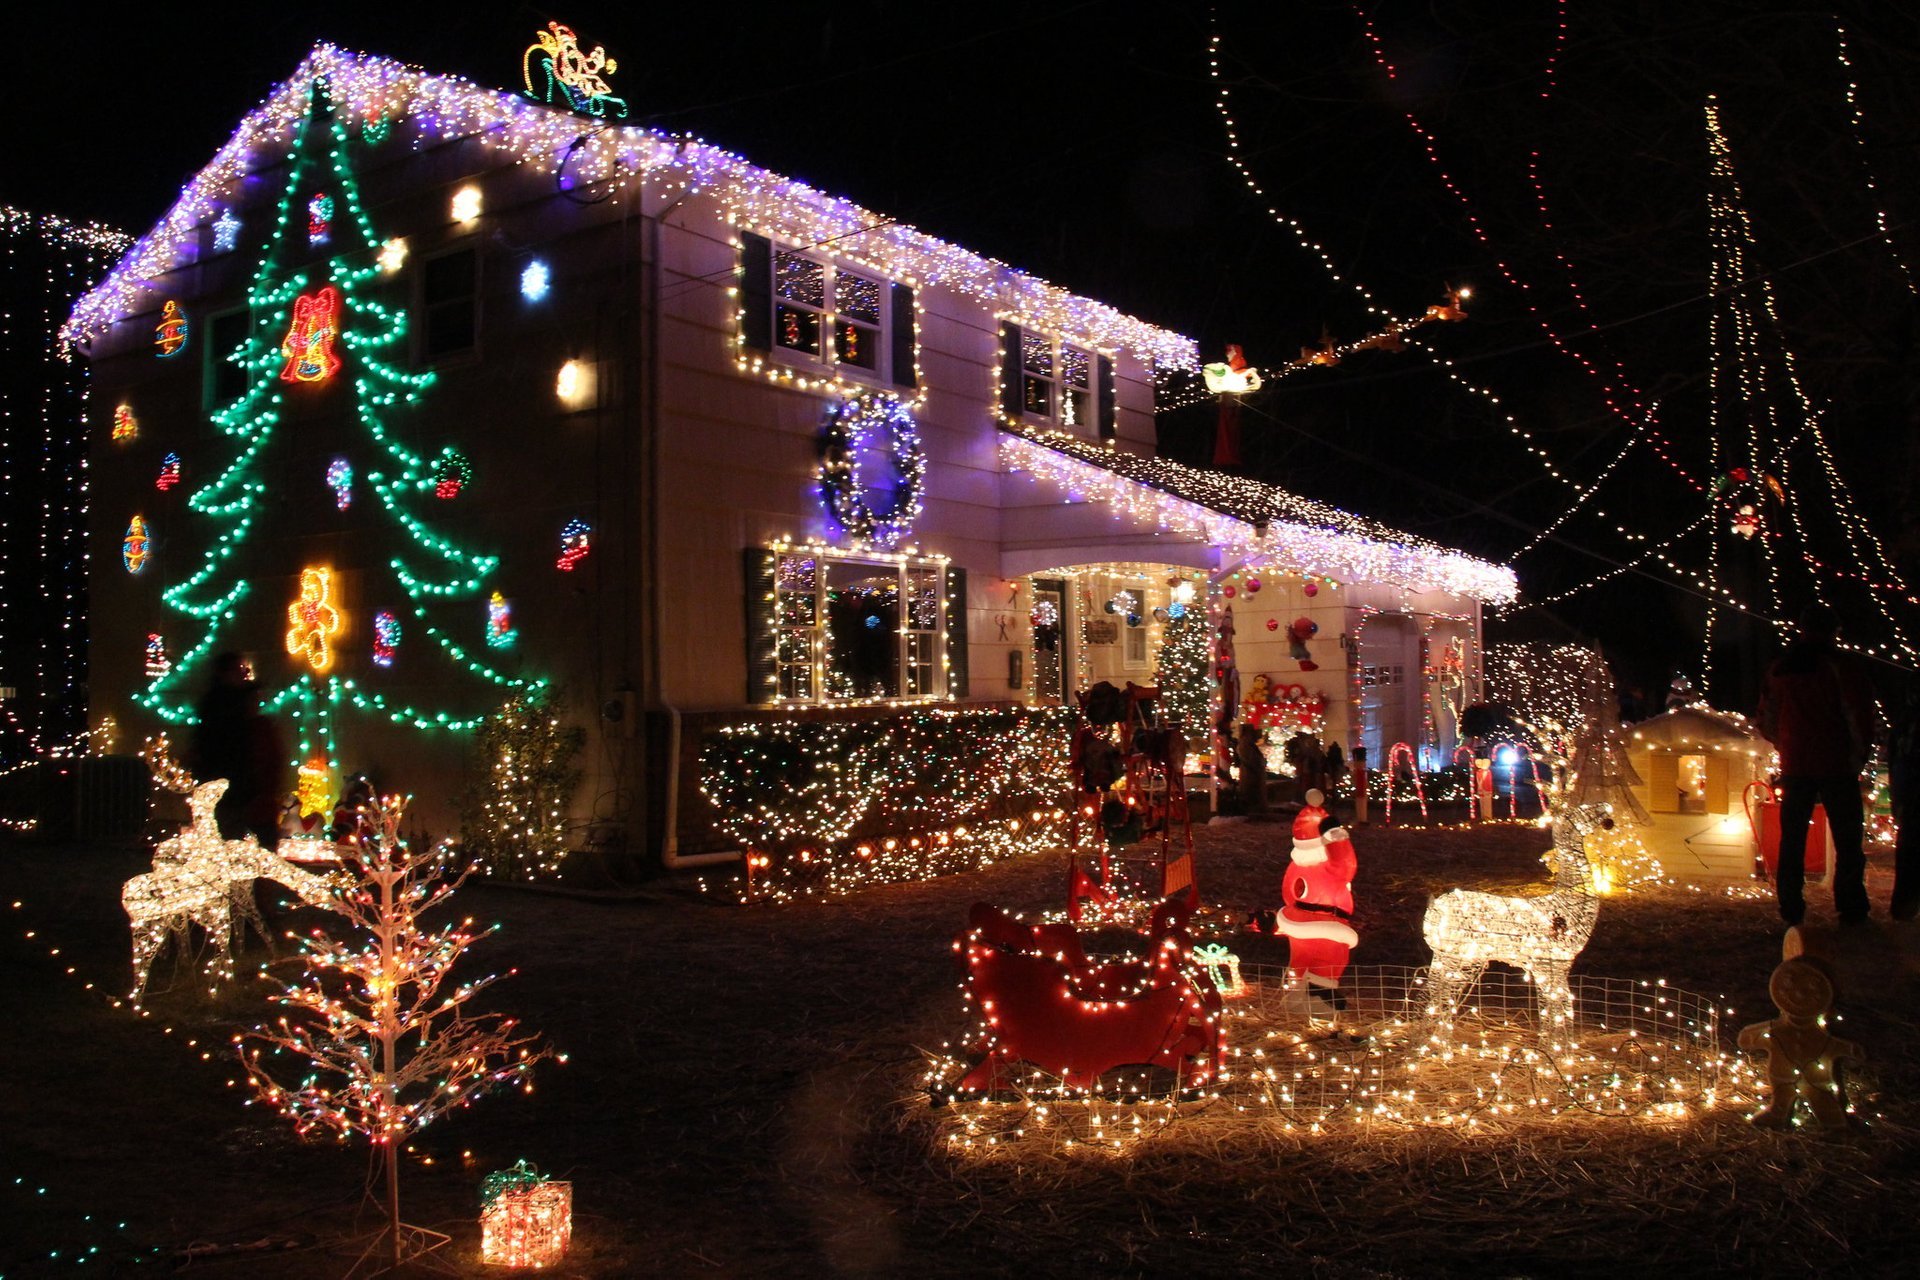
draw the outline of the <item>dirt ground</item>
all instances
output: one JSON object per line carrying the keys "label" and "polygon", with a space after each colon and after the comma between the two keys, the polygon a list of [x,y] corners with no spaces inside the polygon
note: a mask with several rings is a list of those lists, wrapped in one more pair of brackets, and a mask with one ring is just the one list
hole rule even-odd
{"label": "dirt ground", "polygon": [[[488,994],[571,1056],[540,1069],[534,1094],[489,1097],[416,1139],[402,1178],[407,1217],[453,1235],[447,1255],[461,1274],[477,1274],[479,1178],[522,1157],[575,1185],[575,1247],[559,1274],[580,1276],[837,1275],[905,1276],[1268,1275],[1278,1266],[1311,1275],[1621,1275],[1659,1266],[1704,1274],[1910,1274],[1919,1186],[1920,926],[1885,920],[1889,867],[1874,859],[1875,922],[1835,937],[1847,1035],[1865,1045],[1872,1065],[1857,1086],[1873,1127],[1845,1137],[1761,1134],[1725,1112],[1682,1124],[1588,1121],[1477,1135],[1415,1130],[1282,1135],[1257,1128],[1151,1145],[1121,1158],[978,1161],[948,1153],[916,1085],[927,1049],[966,1030],[949,943],[975,900],[1027,911],[1063,906],[1062,865],[1047,858],[820,903],[743,907],[680,879],[597,900],[472,884],[453,903],[503,930],[468,953],[469,974],[517,969]],[[269,983],[246,976],[216,996],[163,955],[146,1017],[111,1002],[128,984],[128,938],[118,885],[146,865],[140,849],[0,847],[0,1005],[6,1088],[0,1091],[0,1276],[161,1273],[303,1278],[341,1275],[378,1219],[364,1146],[301,1142],[282,1119],[246,1101],[229,1040],[268,1014]],[[1577,973],[1666,980],[1732,1006],[1731,1026],[1772,1015],[1764,987],[1781,942],[1771,902],[1665,888],[1607,900]],[[1544,831],[1514,825],[1466,829],[1359,829],[1359,964],[1424,964],[1418,919],[1429,895],[1454,885],[1507,890],[1543,884]],[[1199,886],[1227,919],[1272,903],[1288,843],[1285,824],[1243,823],[1200,830]],[[243,960],[284,980],[297,970],[289,942],[270,960],[256,939]],[[1267,939],[1227,938],[1250,961],[1278,959]],[[324,919],[304,909],[275,916],[282,929]],[[1814,922],[1832,924],[1832,906],[1815,895]]]}

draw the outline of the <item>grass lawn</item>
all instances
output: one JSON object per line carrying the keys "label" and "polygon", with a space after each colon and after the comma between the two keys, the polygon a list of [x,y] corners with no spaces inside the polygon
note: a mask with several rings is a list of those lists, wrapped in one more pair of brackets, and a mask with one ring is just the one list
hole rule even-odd
{"label": "grass lawn", "polygon": [[[1064,868],[1047,858],[825,902],[742,907],[681,880],[602,900],[470,884],[452,905],[504,928],[468,954],[469,975],[517,968],[485,997],[550,1036],[572,1061],[540,1068],[534,1094],[493,1096],[421,1134],[403,1167],[403,1208],[411,1221],[450,1232],[454,1264],[477,1275],[479,1178],[522,1157],[575,1184],[575,1246],[560,1274],[587,1276],[816,1275],[1271,1275],[1532,1275],[1910,1273],[1920,1181],[1919,926],[1885,921],[1890,869],[1877,857],[1870,873],[1876,921],[1833,938],[1846,1034],[1870,1055],[1854,1091],[1872,1126],[1849,1136],[1758,1133],[1729,1109],[1684,1122],[1581,1117],[1468,1133],[1373,1125],[1289,1134],[1268,1123],[1198,1124],[1117,1156],[1057,1151],[978,1158],[952,1152],[917,1086],[928,1049],[968,1029],[949,945],[975,900],[1030,912],[1064,905]],[[278,1116],[245,1102],[230,1037],[267,1016],[269,984],[245,975],[261,963],[280,980],[296,972],[291,943],[244,953],[242,978],[216,995],[163,954],[145,1017],[110,1001],[130,984],[120,882],[148,865],[140,849],[0,847],[6,1087],[0,1098],[0,1276],[157,1273],[291,1277],[339,1276],[380,1219],[364,1145],[302,1142]],[[1771,902],[1663,888],[1607,899],[1576,974],[1665,980],[1733,1007],[1729,1028],[1773,1015],[1765,984],[1781,944]],[[1542,830],[1502,825],[1469,830],[1367,827],[1356,832],[1359,965],[1423,965],[1420,916],[1429,895],[1457,885],[1503,892],[1545,887]],[[1240,823],[1198,831],[1200,888],[1219,921],[1274,903],[1289,840],[1285,823]],[[1270,939],[1222,937],[1252,963],[1284,957]],[[282,930],[328,918],[306,908],[273,916]],[[1831,905],[1814,892],[1814,922],[1832,923]]]}

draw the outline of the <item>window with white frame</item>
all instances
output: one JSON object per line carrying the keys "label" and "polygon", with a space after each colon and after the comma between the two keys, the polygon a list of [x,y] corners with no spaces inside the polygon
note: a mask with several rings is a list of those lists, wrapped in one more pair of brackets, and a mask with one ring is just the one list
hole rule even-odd
{"label": "window with white frame", "polygon": [[944,562],[843,557],[808,549],[781,553],[774,567],[775,687],[780,700],[814,701],[931,698],[945,693],[946,583]]}
{"label": "window with white frame", "polygon": [[1113,366],[1110,357],[1054,334],[1005,322],[1002,326],[1002,410],[1011,421],[1033,425],[1042,423],[1072,434],[1112,439],[1115,435]]}
{"label": "window with white frame", "polygon": [[885,329],[884,281],[835,264],[818,261],[794,250],[778,249],[773,256],[775,308],[774,341],[777,347],[828,362],[878,373],[880,367]]}

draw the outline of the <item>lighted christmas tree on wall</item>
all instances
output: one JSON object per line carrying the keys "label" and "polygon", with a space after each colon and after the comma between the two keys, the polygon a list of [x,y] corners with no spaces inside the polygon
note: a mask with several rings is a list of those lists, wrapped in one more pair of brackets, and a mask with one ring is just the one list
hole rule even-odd
{"label": "lighted christmas tree on wall", "polygon": [[337,907],[361,936],[356,947],[317,932],[304,942],[305,974],[276,999],[291,1012],[235,1041],[257,1095],[295,1122],[299,1132],[365,1136],[383,1153],[392,1260],[423,1250],[432,1234],[401,1224],[398,1203],[398,1153],[403,1142],[437,1118],[496,1088],[518,1084],[531,1091],[530,1072],[539,1061],[557,1055],[503,1014],[468,1015],[463,1007],[496,979],[489,977],[441,990],[463,952],[494,929],[474,929],[471,919],[428,932],[421,918],[447,900],[467,874],[449,875],[450,847],[444,844],[418,853],[397,836],[406,801],[392,796],[366,812],[371,832],[347,848],[343,862],[359,883],[338,898]]}
{"label": "lighted christmas tree on wall", "polygon": [[[497,557],[464,549],[437,532],[419,513],[437,504],[437,460],[407,446],[391,421],[421,400],[435,377],[401,370],[390,358],[408,333],[405,308],[381,298],[404,287],[381,284],[399,258],[384,254],[360,199],[351,161],[358,145],[335,117],[324,78],[314,83],[311,111],[297,129],[277,216],[249,288],[249,331],[227,359],[245,373],[246,388],[211,417],[234,451],[221,468],[204,462],[196,470],[213,477],[187,499],[207,546],[198,569],[161,592],[166,606],[188,619],[193,636],[171,668],[152,680],[138,701],[170,723],[192,722],[191,699],[213,656],[225,649],[269,648],[282,655],[257,666],[266,710],[290,713],[298,730],[297,760],[321,759],[338,770],[333,714],[341,705],[418,730],[473,730],[498,705],[502,690],[540,686],[498,671],[474,655],[487,653]],[[393,548],[383,565],[355,574],[282,557],[290,539],[337,533],[348,507],[333,491],[357,472],[376,499]],[[330,496],[322,504],[287,503],[274,487],[282,482]],[[406,688],[444,690],[454,707],[419,705],[396,692]],[[334,460],[318,462],[311,476],[296,475],[297,460],[324,444]],[[412,620],[377,637],[373,620],[405,611]],[[278,523],[271,541],[259,534],[269,512]],[[349,584],[356,593],[351,610],[341,593]],[[291,413],[303,446],[295,453]],[[296,523],[315,509],[311,527]]]}
{"label": "lighted christmas tree on wall", "polygon": [[531,879],[556,872],[566,850],[565,805],[581,773],[573,762],[586,737],[583,730],[561,724],[551,687],[514,697],[483,725],[477,737],[474,764],[476,774],[462,803],[462,847],[484,865],[489,876]]}

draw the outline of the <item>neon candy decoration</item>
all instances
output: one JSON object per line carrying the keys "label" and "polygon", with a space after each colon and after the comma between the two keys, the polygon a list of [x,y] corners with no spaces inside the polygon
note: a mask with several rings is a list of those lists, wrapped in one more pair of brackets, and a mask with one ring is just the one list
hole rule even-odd
{"label": "neon candy decoration", "polygon": [[437,499],[450,500],[457,498],[472,477],[472,468],[463,455],[451,446],[446,446],[442,450],[434,471],[434,494]]}
{"label": "neon candy decoration", "polygon": [[177,453],[168,453],[163,459],[160,470],[155,482],[156,489],[162,492],[170,491],[181,480],[181,463]]}
{"label": "neon candy decoration", "polygon": [[401,627],[393,613],[382,611],[375,615],[373,622],[374,643],[372,656],[375,664],[382,667],[392,667],[401,637]]}
{"label": "neon candy decoration", "polygon": [[141,516],[134,515],[131,520],[123,540],[123,562],[127,571],[131,574],[137,575],[143,571],[151,556],[149,529]]}
{"label": "neon candy decoration", "polygon": [[308,234],[310,244],[318,245],[327,243],[330,238],[332,221],[334,214],[334,204],[332,198],[325,194],[315,194],[308,203]]}
{"label": "neon candy decoration", "polygon": [[161,357],[173,357],[186,347],[188,339],[188,323],[177,302],[168,299],[164,304],[161,322],[156,329],[155,345]]}
{"label": "neon candy decoration", "polygon": [[517,639],[517,632],[512,625],[511,603],[496,589],[491,595],[487,605],[488,615],[486,635],[487,644],[494,648],[510,648]]}
{"label": "neon candy decoration", "polygon": [[562,571],[572,571],[580,561],[590,553],[591,526],[584,521],[576,518],[568,522],[561,532],[561,553],[555,567]]}
{"label": "neon candy decoration", "polygon": [[337,508],[344,511],[348,508],[352,499],[353,469],[346,458],[336,458],[330,463],[326,473],[326,483],[333,490]]}
{"label": "neon candy decoration", "polygon": [[138,432],[138,422],[129,404],[122,403],[116,407],[113,413],[113,422],[111,432],[111,441],[118,443],[122,443],[136,439]]}
{"label": "neon candy decoration", "polygon": [[338,336],[340,296],[335,286],[327,285],[314,294],[302,294],[295,300],[290,328],[282,344],[282,352],[287,362],[281,374],[282,381],[301,383],[316,383],[326,380],[340,369],[342,363],[332,347]]}
{"label": "neon candy decoration", "polygon": [[331,642],[343,629],[343,619],[332,603],[331,572],[329,568],[309,566],[301,571],[298,597],[287,609],[289,627],[284,638],[287,652],[306,661],[315,673],[324,673],[331,668],[333,660]]}

